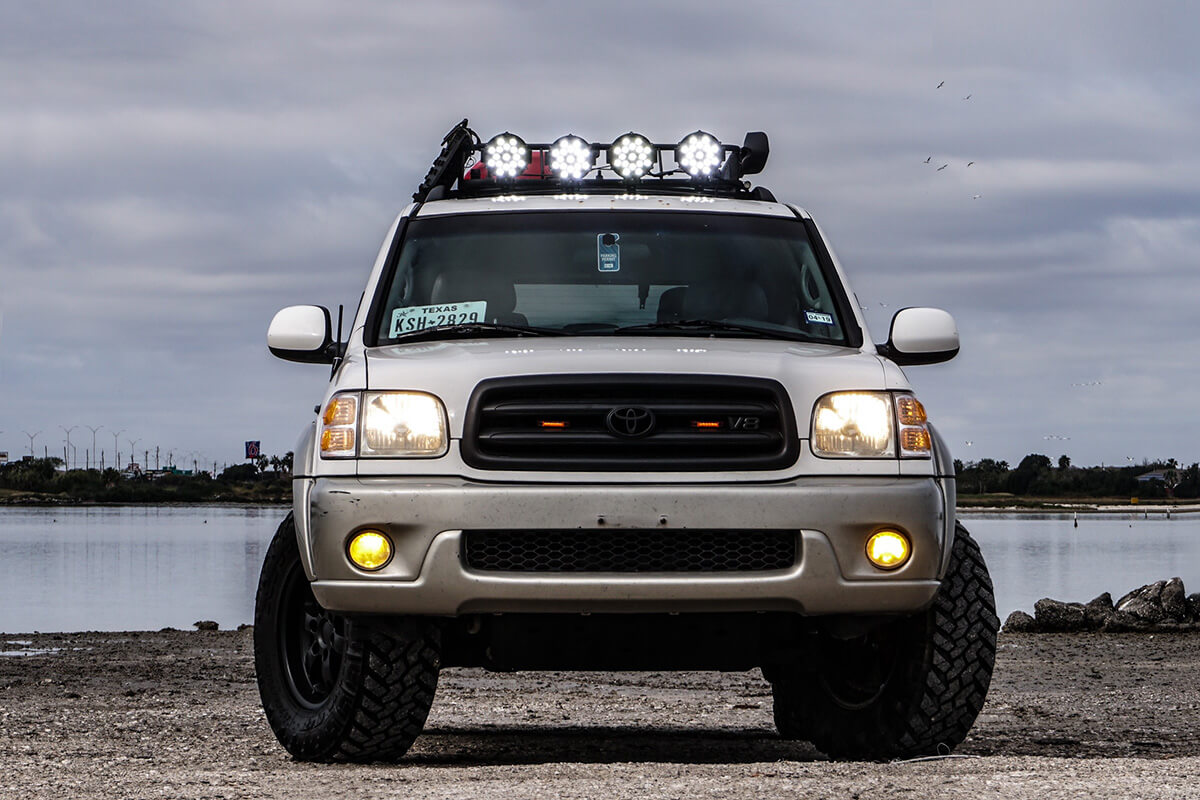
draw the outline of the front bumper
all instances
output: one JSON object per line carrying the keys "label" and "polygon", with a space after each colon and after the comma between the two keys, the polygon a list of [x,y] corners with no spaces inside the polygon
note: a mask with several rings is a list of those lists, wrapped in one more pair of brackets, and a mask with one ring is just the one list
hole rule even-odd
{"label": "front bumper", "polygon": [[[662,612],[787,611],[805,614],[896,613],[924,609],[936,594],[945,527],[943,490],[934,478],[812,478],[772,484],[601,485],[488,484],[456,479],[370,478],[337,477],[297,480],[297,532],[316,600],[331,610],[349,613],[448,615],[513,612]],[[798,558],[790,569],[762,572],[682,573],[541,573],[487,572],[468,569],[461,558],[462,531],[476,529],[579,529],[598,532],[618,529],[799,530]],[[368,527],[386,531],[395,544],[395,557],[382,571],[367,574],[354,568],[346,556],[346,543],[353,532]],[[901,569],[885,573],[868,564],[864,551],[866,539],[883,525],[900,527],[913,541],[913,557]]]}

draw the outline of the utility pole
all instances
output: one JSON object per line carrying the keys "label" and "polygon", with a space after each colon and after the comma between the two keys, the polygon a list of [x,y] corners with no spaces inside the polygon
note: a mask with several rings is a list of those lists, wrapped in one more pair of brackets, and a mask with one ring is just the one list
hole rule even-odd
{"label": "utility pole", "polygon": [[97,455],[96,440],[96,433],[104,426],[98,426],[94,427],[90,426],[83,426],[89,429],[92,433],[92,438],[93,436],[91,455]]}
{"label": "utility pole", "polygon": [[43,431],[39,431],[33,434],[28,433],[23,431],[23,432],[30,440],[30,454],[31,458],[35,457],[34,447],[33,445],[34,439]]}
{"label": "utility pole", "polygon": [[132,464],[136,458],[134,449],[137,443],[140,442],[140,438],[138,439],[130,440],[126,439],[131,449],[130,462]]}
{"label": "utility pole", "polygon": [[160,468],[159,461],[159,453],[160,449],[157,444],[155,450],[156,455],[155,464],[155,469],[157,472]]}
{"label": "utility pole", "polygon": [[116,469],[120,470],[120,458],[118,438],[121,433],[125,432],[125,428],[113,433],[114,439],[114,456],[116,467]]}
{"label": "utility pole", "polygon": [[[70,432],[76,429],[79,425],[74,425],[69,428],[59,425],[60,429],[64,430],[66,434],[66,440],[67,448],[71,448],[70,437]],[[68,471],[71,467],[69,462],[66,466]]]}

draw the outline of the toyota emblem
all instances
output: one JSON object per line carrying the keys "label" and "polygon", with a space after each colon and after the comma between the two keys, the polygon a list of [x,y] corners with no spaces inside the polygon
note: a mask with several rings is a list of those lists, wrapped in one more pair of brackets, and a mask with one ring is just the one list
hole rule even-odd
{"label": "toyota emblem", "polygon": [[616,435],[629,438],[635,438],[647,435],[655,428],[655,416],[651,410],[641,407],[628,406],[614,408],[606,415],[606,425],[610,432]]}

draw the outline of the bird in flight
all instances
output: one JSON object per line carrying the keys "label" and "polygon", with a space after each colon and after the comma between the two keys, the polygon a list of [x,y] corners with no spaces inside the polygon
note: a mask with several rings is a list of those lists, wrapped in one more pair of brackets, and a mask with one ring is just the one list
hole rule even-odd
{"label": "bird in flight", "polygon": [[974,200],[979,199],[981,196],[981,194],[976,194],[972,196],[973,201]]}
{"label": "bird in flight", "polygon": [[965,165],[968,167],[969,167],[975,163],[974,161],[970,161]]}
{"label": "bird in flight", "polygon": [[949,164],[943,164],[942,166],[938,167],[936,171],[941,171],[947,168]]}
{"label": "bird in flight", "polygon": [[923,163],[928,164],[931,162],[931,156],[930,156],[926,158]]}
{"label": "bird in flight", "polygon": [[972,95],[970,94],[968,94],[968,95],[961,99],[966,100],[967,100],[971,99]]}
{"label": "bird in flight", "polygon": [[939,89],[943,87],[945,82],[943,79],[935,88]]}

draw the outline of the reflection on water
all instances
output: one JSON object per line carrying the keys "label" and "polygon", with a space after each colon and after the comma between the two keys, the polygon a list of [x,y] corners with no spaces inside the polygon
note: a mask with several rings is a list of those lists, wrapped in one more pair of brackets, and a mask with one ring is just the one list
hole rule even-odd
{"label": "reflection on water", "polygon": [[0,631],[156,630],[163,627],[190,628],[195,620],[216,620],[224,630],[251,621],[254,595],[262,558],[273,532],[288,509],[276,507],[136,507],[0,508]]}
{"label": "reflection on water", "polygon": [[[0,508],[0,632],[107,630],[155,630],[162,627],[190,628],[196,620],[212,619],[226,629],[251,621],[257,579],[266,547],[286,507],[167,507]],[[1171,520],[1119,515],[1081,515],[1077,529],[1069,515],[964,515],[963,521],[979,541],[993,577],[1001,618],[1017,608],[1029,611],[1041,596],[1083,602],[1107,590],[1116,597],[1145,583],[1179,575],[1190,592],[1200,591],[1200,516],[1179,516]],[[0,643],[2,650],[17,649]]]}

